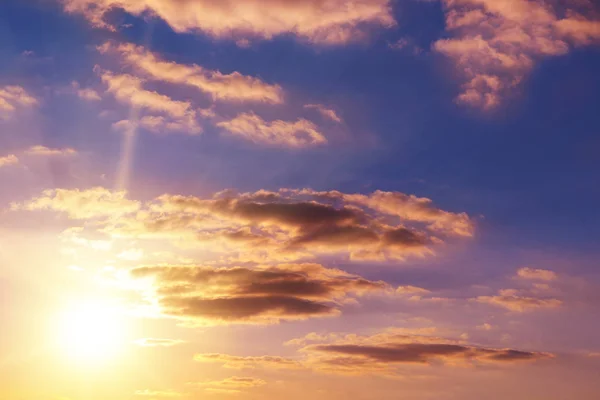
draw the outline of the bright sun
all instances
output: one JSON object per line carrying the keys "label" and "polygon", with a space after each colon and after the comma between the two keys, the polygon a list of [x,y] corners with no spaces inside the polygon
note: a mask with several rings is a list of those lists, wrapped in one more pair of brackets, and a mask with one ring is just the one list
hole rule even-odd
{"label": "bright sun", "polygon": [[124,342],[124,335],[123,322],[118,308],[101,302],[90,302],[78,305],[66,311],[61,315],[58,326],[58,339],[62,352],[74,360],[82,362],[96,363],[115,358]]}

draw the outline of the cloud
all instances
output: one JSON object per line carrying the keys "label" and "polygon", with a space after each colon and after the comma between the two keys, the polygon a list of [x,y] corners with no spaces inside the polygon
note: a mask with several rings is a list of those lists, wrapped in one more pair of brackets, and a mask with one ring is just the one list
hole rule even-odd
{"label": "cloud", "polygon": [[146,338],[142,338],[144,339],[139,339],[134,342],[138,345],[144,347],[170,347],[185,343],[185,342],[181,340],[168,339]]}
{"label": "cloud", "polygon": [[49,210],[66,213],[71,219],[90,219],[104,217],[116,217],[125,214],[132,213],[138,210],[140,206],[139,202],[127,199],[125,191],[113,191],[103,188],[99,187],[82,191],[78,189],[54,189],[44,191],[41,196],[23,204],[12,203],[11,208],[14,210],[27,210],[31,211],[40,210]]}
{"label": "cloud", "polygon": [[232,377],[217,381],[191,382],[190,385],[202,387],[206,390],[219,392],[224,390],[227,393],[240,393],[242,390],[254,388],[266,385],[268,383],[261,379],[246,377],[237,377]]}
{"label": "cloud", "polygon": [[8,86],[0,87],[0,119],[6,119],[12,115],[19,108],[28,108],[33,107],[39,104],[38,100],[30,94],[29,94],[22,86]]}
{"label": "cloud", "polygon": [[317,111],[323,116],[333,121],[338,123],[342,123],[343,121],[337,114],[334,110],[328,108],[323,105],[319,104],[308,104],[303,107],[306,109],[313,109]]}
{"label": "cloud", "polygon": [[283,103],[283,89],[278,85],[267,84],[259,79],[236,72],[224,74],[219,71],[209,70],[197,65],[186,65],[163,60],[157,55],[147,50],[143,47],[130,44],[117,44],[108,42],[99,48],[101,52],[115,52],[121,55],[125,63],[133,67],[140,73],[151,79],[175,84],[192,86],[207,94],[211,95],[214,100],[229,101],[251,101],[278,104]]}
{"label": "cloud", "polygon": [[523,295],[519,295],[517,291],[513,289],[500,290],[499,294],[495,296],[480,296],[475,299],[477,302],[489,304],[502,307],[515,312],[526,312],[541,309],[554,309],[559,307],[562,305],[562,301],[554,298],[536,298]]}
{"label": "cloud", "polygon": [[163,266],[134,268],[130,273],[136,278],[153,277],[157,297],[163,313],[205,325],[216,324],[245,323],[267,324],[276,323],[282,320],[302,320],[313,317],[333,316],[339,314],[339,305],[352,296],[384,291],[389,287],[383,282],[375,282],[334,269],[328,269],[316,264],[288,264],[275,267],[254,268],[172,267]]}
{"label": "cloud", "polygon": [[389,329],[381,333],[370,336],[346,335],[328,339],[324,343],[308,345],[300,350],[306,355],[304,363],[307,367],[327,372],[346,374],[377,374],[393,376],[398,374],[397,368],[403,365],[442,365],[449,366],[494,364],[499,365],[511,365],[516,363],[536,361],[551,358],[551,354],[546,353],[508,349],[501,349],[469,345],[462,342],[429,336],[406,335],[393,329]]}
{"label": "cloud", "polygon": [[467,214],[456,214],[440,210],[434,207],[429,200],[392,192],[378,192],[368,195],[304,190],[283,189],[278,192],[261,191],[241,194],[230,192],[219,193],[211,198],[169,195],[161,196],[148,206],[149,211],[128,219],[121,219],[119,225],[106,227],[106,232],[120,236],[163,238],[176,237],[209,244],[211,251],[222,251],[229,254],[238,253],[250,260],[253,256],[271,259],[296,259],[318,254],[349,254],[350,258],[358,260],[400,260],[409,255],[423,256],[431,254],[433,246],[442,242],[437,236],[472,236],[473,226]]}
{"label": "cloud", "polygon": [[566,1],[566,8],[561,8],[552,1],[538,0],[442,0],[446,16],[446,27],[451,37],[447,39],[441,39],[434,43],[433,48],[453,60],[459,70],[463,72],[465,82],[462,87],[462,91],[457,98],[457,102],[484,109],[492,109],[500,105],[505,96],[509,96],[531,71],[538,61],[546,57],[564,55],[573,47],[585,45],[600,41],[600,19],[590,20],[594,14],[583,2]]}
{"label": "cloud", "polygon": [[397,294],[418,295],[425,295],[431,293],[429,290],[423,288],[412,286],[399,286],[396,290]]}
{"label": "cloud", "polygon": [[[145,128],[150,124],[157,124],[162,125],[171,130],[184,132],[190,134],[199,134],[202,130],[197,121],[197,114],[190,102],[174,100],[167,96],[156,92],[143,89],[143,80],[128,74],[124,74],[116,75],[108,71],[100,71],[102,81],[107,85],[107,92],[112,93],[119,102],[129,105],[133,108],[155,113],[164,114],[162,117],[151,116],[149,120],[142,118],[140,122],[129,121],[127,127],[132,128],[136,127],[138,123]],[[123,123],[117,123],[117,127],[124,127]]]}
{"label": "cloud", "polygon": [[65,148],[61,149],[49,148],[41,145],[37,145],[31,147],[24,153],[28,155],[39,156],[73,156],[78,154],[77,151],[71,148]]}
{"label": "cloud", "polygon": [[230,38],[234,40],[259,38],[267,39],[286,34],[292,34],[308,42],[323,45],[337,45],[364,40],[372,27],[389,28],[395,26],[390,0],[296,0],[292,1],[274,0],[249,0],[227,1],[201,0],[181,0],[177,4],[155,0],[63,0],[65,10],[70,13],[78,13],[84,15],[94,26],[113,29],[106,17],[111,10],[120,9],[137,16],[153,16],[163,19],[175,32],[201,32],[219,39]]}
{"label": "cloud", "polygon": [[149,397],[164,397],[169,398],[176,397],[180,397],[184,395],[184,393],[173,391],[167,390],[169,391],[164,391],[150,390],[146,389],[144,390],[139,390],[135,391],[134,395],[138,396]]}
{"label": "cloud", "polygon": [[326,144],[327,140],[319,130],[314,123],[304,119],[299,119],[293,122],[278,120],[270,122],[265,121],[253,112],[240,114],[232,120],[219,122],[215,125],[224,129],[234,135],[257,144],[296,148],[302,148]]}
{"label": "cloud", "polygon": [[220,192],[210,197],[163,195],[143,203],[127,199],[125,192],[114,192],[101,187],[87,190],[66,190],[46,191],[40,197],[12,208],[32,210],[45,209],[68,213],[70,217],[79,219],[96,218],[95,225],[100,232],[116,238],[128,238],[162,240],[203,249],[214,254],[223,253],[223,260],[245,262],[270,263],[314,258],[319,255],[337,255],[360,261],[378,261],[403,260],[409,256],[425,257],[432,254],[436,245],[440,245],[445,237],[471,237],[475,226],[467,214],[445,211],[435,207],[431,200],[394,192],[376,192],[369,194],[347,194],[335,191],[321,192],[305,189],[281,189],[275,192],[261,190],[252,193]]}
{"label": "cloud", "polygon": [[19,163],[19,159],[16,155],[12,154],[8,154],[10,155],[0,157],[0,168],[8,166],[15,165]]}
{"label": "cloud", "polygon": [[484,324],[476,326],[476,329],[479,330],[485,331],[489,331],[493,329],[493,327],[492,325],[488,323],[484,323]]}
{"label": "cloud", "polygon": [[99,101],[102,99],[98,92],[93,89],[89,88],[81,88],[78,82],[74,81],[71,84],[72,89],[77,96],[82,99],[88,101]]}
{"label": "cloud", "polygon": [[555,272],[549,270],[529,268],[530,267],[522,267],[517,272],[517,277],[524,279],[531,280],[553,281],[557,279],[557,276]]}
{"label": "cloud", "polygon": [[195,361],[203,363],[217,363],[222,364],[224,368],[237,369],[253,369],[257,368],[280,369],[295,369],[302,368],[302,366],[299,362],[292,359],[276,356],[238,356],[216,353],[208,353],[204,354],[197,354],[193,357]]}

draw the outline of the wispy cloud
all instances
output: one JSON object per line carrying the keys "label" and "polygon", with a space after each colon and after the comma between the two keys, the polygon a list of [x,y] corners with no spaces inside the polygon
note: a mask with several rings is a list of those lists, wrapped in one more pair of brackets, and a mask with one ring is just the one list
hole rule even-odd
{"label": "wispy cloud", "polygon": [[77,219],[88,219],[102,217],[111,217],[133,212],[139,209],[140,205],[137,201],[128,200],[124,191],[113,191],[103,188],[95,188],[84,191],[64,189],[45,190],[41,196],[23,204],[12,203],[12,210],[52,210],[66,213],[70,218]]}
{"label": "wispy cloud", "polygon": [[505,308],[511,311],[518,312],[525,312],[542,309],[556,309],[562,305],[562,300],[551,298],[538,298],[520,294],[516,289],[502,289],[497,295],[491,296],[480,296],[475,299],[477,302],[489,304]]}
{"label": "wispy cloud", "polygon": [[317,111],[324,117],[338,123],[342,123],[343,121],[336,112],[335,110],[328,108],[325,106],[321,104],[308,104],[304,106],[304,108],[309,109],[313,109]]}
{"label": "wispy cloud", "polygon": [[195,386],[204,388],[209,391],[215,391],[219,392],[223,390],[227,393],[241,393],[245,389],[249,389],[263,386],[267,384],[265,380],[249,377],[238,377],[234,376],[218,381],[213,381],[191,382],[188,384]]}
{"label": "wispy cloud", "polygon": [[0,88],[0,119],[5,119],[9,117],[20,108],[28,108],[33,107],[39,104],[39,101],[22,87],[20,86],[5,86]]}
{"label": "wispy cloud", "polygon": [[203,363],[215,363],[222,364],[224,368],[237,369],[252,369],[257,368],[280,369],[295,369],[302,368],[302,366],[299,362],[292,359],[276,356],[238,356],[216,353],[208,353],[204,354],[197,354],[193,357],[195,361]]}
{"label": "wispy cloud", "polygon": [[39,145],[35,145],[26,150],[24,154],[35,156],[73,156],[78,154],[76,150],[72,148],[50,148],[45,146]]}
{"label": "wispy cloud", "polygon": [[557,279],[557,274],[553,271],[542,269],[538,269],[527,267],[522,267],[517,272],[517,277],[522,279],[533,280],[552,281]]}
{"label": "wispy cloud", "polygon": [[119,44],[108,42],[99,48],[102,53],[111,52],[120,54],[126,64],[134,67],[137,71],[150,79],[181,85],[192,86],[205,93],[209,94],[214,100],[229,101],[251,101],[278,104],[283,103],[283,89],[278,85],[265,83],[259,79],[236,72],[224,74],[219,71],[209,70],[197,65],[186,65],[164,60],[156,54],[149,51],[142,47],[131,44]]}
{"label": "wispy cloud", "polygon": [[[108,86],[107,91],[115,96],[118,101],[124,104],[130,105],[132,108],[162,114],[164,116],[138,121],[127,121],[133,128],[139,124],[143,126],[154,126],[157,124],[162,125],[171,130],[181,131],[190,134],[196,134],[202,131],[201,127],[197,124],[197,114],[190,102],[174,100],[168,96],[159,93],[155,91],[145,90],[143,87],[143,80],[137,77],[127,74],[114,74],[109,71],[100,71],[101,79]],[[116,127],[122,127],[124,123],[120,122]]]}
{"label": "wispy cloud", "polygon": [[217,126],[222,128],[234,135],[254,143],[272,146],[277,146],[295,148],[300,148],[309,147],[326,144],[327,140],[314,123],[304,119],[300,119],[294,122],[279,120],[268,122],[257,115],[253,113],[243,113],[230,120],[217,123]]}

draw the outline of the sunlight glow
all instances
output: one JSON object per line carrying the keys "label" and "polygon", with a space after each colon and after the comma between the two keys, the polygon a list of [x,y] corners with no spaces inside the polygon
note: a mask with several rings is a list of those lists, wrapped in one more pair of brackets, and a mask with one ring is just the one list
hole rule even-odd
{"label": "sunlight glow", "polygon": [[97,363],[115,358],[119,353],[124,342],[125,331],[120,310],[115,306],[96,301],[78,305],[64,312],[61,316],[58,323],[58,341],[62,352],[71,359],[81,362],[90,363]]}

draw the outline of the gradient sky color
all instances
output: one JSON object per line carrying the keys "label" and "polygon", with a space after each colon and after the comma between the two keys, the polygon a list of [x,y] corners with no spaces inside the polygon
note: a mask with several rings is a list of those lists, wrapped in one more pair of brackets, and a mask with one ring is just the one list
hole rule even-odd
{"label": "gradient sky color", "polygon": [[260,399],[505,400],[594,400],[600,397],[600,246],[600,116],[600,5],[591,0],[7,0],[0,2],[0,184],[0,400]]}

